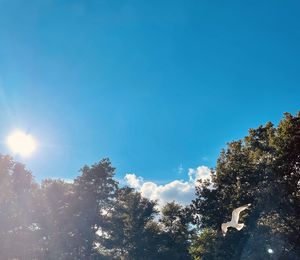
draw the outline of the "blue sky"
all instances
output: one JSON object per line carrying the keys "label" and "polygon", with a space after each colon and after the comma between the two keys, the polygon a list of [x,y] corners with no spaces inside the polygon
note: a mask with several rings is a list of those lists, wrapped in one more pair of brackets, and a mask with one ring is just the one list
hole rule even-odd
{"label": "blue sky", "polygon": [[[268,121],[278,122],[285,111],[296,113],[300,107],[300,36],[299,1],[167,1],[160,1],[56,0],[0,0],[0,139],[0,152],[8,153],[4,141],[8,133],[16,128],[29,132],[39,140],[39,147],[35,154],[27,159],[17,158],[26,163],[38,180],[48,177],[74,178],[83,164],[91,164],[104,157],[109,157],[117,168],[117,176],[120,180],[128,172],[159,183],[164,183],[176,179],[185,179],[188,168],[195,168],[200,165],[214,166],[220,150],[228,142],[246,136],[248,128],[255,127]],[[183,172],[177,170],[181,165]]]}

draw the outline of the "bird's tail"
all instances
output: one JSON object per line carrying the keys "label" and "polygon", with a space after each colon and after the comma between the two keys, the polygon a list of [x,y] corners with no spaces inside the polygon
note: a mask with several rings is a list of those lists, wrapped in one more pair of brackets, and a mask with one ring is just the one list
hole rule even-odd
{"label": "bird's tail", "polygon": [[237,230],[241,230],[244,226],[243,222],[242,224],[237,224],[236,228]]}

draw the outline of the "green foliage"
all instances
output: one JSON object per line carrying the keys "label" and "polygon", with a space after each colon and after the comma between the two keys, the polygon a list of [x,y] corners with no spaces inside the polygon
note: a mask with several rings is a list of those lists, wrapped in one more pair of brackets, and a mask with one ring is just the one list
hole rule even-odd
{"label": "green foliage", "polygon": [[[229,143],[227,149],[221,152],[212,180],[213,190],[209,184],[200,185],[197,189],[197,198],[193,202],[194,213],[198,218],[198,223],[204,231],[193,244],[191,251],[195,259],[267,259],[271,257],[275,259],[298,259],[300,255],[300,248],[299,244],[300,238],[300,191],[300,113],[296,117],[285,113],[285,117],[276,128],[270,123],[255,129],[249,129],[249,135],[242,140]],[[235,230],[229,230],[228,234],[224,239],[220,233],[220,224],[230,219],[232,210],[237,207],[247,203],[252,203],[251,209],[242,216],[241,221],[247,226],[239,232]],[[205,234],[209,231],[214,233],[213,239]],[[267,252],[268,248],[274,249],[272,255]]]}
{"label": "green foliage", "polygon": [[191,226],[191,216],[188,208],[185,208],[175,202],[171,202],[166,204],[161,211],[162,215],[159,221],[162,225],[163,230],[161,243],[163,247],[162,254],[162,259],[191,259],[189,252],[190,240],[194,233],[194,230]]}
{"label": "green foliage", "polygon": [[71,204],[72,200],[72,185],[59,180],[53,180],[47,179],[42,182],[40,193],[41,213],[40,220],[38,223],[38,227],[42,235],[43,258],[54,259],[70,259],[72,254],[72,248],[70,244],[69,232],[71,232],[72,228],[70,218],[72,214]]}
{"label": "green foliage", "polygon": [[78,259],[87,259],[87,258],[98,254],[96,242],[97,242],[97,232],[102,226],[106,224],[101,212],[109,210],[112,206],[117,188],[117,183],[113,178],[115,171],[108,159],[104,159],[90,167],[84,166],[82,170],[82,175],[75,179],[74,184],[74,198],[72,219],[73,227],[72,235],[75,239],[74,240],[76,250],[75,255],[77,255]]}
{"label": "green foliage", "polygon": [[197,236],[195,236],[190,247],[190,254],[195,257],[193,258],[196,260],[213,258],[213,256],[209,253],[215,251],[213,250],[216,244],[217,234],[216,230],[205,228],[207,229],[203,229],[201,233]]}
{"label": "green foliage", "polygon": [[112,257],[122,257],[126,259],[152,259],[156,257],[158,253],[158,238],[159,230],[154,221],[154,218],[157,213],[156,208],[155,210],[156,203],[142,197],[141,194],[136,192],[132,188],[125,187],[117,191],[116,200],[112,209],[107,214],[109,222],[107,226],[101,230],[105,235],[99,241],[104,247],[109,250]]}
{"label": "green foliage", "polygon": [[[115,170],[107,158],[91,166],[83,166],[80,175],[71,184],[60,180],[45,179],[40,185],[36,183],[31,173],[21,164],[13,161],[11,157],[0,155],[0,259],[51,259],[55,260],[108,259],[136,260],[227,259],[300,259],[300,113],[296,117],[286,113],[283,119],[276,128],[271,123],[249,130],[249,135],[243,139],[229,143],[226,150],[222,151],[213,172],[212,181],[200,182],[196,189],[196,198],[188,208],[174,203],[168,203],[158,212],[156,202],[143,198],[139,192],[127,187],[120,188],[114,178]],[[252,203],[251,207],[243,213],[240,221],[246,224],[240,232],[230,228],[225,238],[221,234],[219,225],[229,220],[233,209],[246,203]]]}
{"label": "green foliage", "polygon": [[[143,198],[141,194],[128,187],[119,188],[117,182],[113,179],[115,170],[107,158],[91,166],[84,166],[80,174],[73,183],[67,183],[61,180],[46,179],[39,185],[35,183],[30,172],[25,169],[23,165],[15,162],[8,156],[0,156],[0,253],[1,259],[76,259],[125,259],[130,260],[171,259],[188,259],[188,245],[187,214],[185,209],[173,203],[164,207],[161,223],[157,222],[158,214],[156,202]],[[176,219],[172,228],[167,220],[172,218],[173,213]]]}
{"label": "green foliage", "polygon": [[117,186],[117,182],[113,180],[114,170],[107,158],[90,167],[86,166],[82,169],[82,175],[77,178],[73,184],[58,180],[44,180],[40,186],[34,183],[32,175],[21,164],[14,162],[9,156],[0,156],[0,185],[1,189],[0,196],[0,244],[1,259],[98,259],[100,255],[96,243],[96,232],[104,223],[100,211],[111,207]]}
{"label": "green foliage", "polygon": [[[39,253],[36,245],[40,244],[41,235],[39,231],[35,229],[35,224],[38,220],[39,206],[35,203],[37,199],[36,195],[37,185],[33,183],[33,178],[30,172],[25,169],[24,165],[15,162],[8,156],[4,156],[0,155],[0,173],[1,175],[0,182],[0,250],[2,259],[22,258],[22,257],[30,259]],[[33,240],[36,244],[32,244]]]}

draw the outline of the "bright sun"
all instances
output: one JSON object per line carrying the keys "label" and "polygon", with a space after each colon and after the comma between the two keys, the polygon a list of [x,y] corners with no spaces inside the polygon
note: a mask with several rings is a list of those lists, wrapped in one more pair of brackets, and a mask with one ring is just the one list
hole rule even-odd
{"label": "bright sun", "polygon": [[18,154],[25,157],[29,156],[33,153],[36,148],[36,142],[32,136],[23,132],[19,130],[17,130],[9,135],[7,139],[7,143],[8,147],[12,150],[13,153]]}

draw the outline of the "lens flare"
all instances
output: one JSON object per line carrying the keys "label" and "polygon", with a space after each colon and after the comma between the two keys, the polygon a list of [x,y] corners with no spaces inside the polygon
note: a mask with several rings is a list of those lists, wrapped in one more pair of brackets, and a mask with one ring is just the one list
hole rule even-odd
{"label": "lens flare", "polygon": [[24,157],[30,156],[35,150],[37,146],[35,139],[30,135],[23,132],[19,130],[17,130],[10,134],[7,138],[7,145],[11,150],[14,154],[18,154]]}

